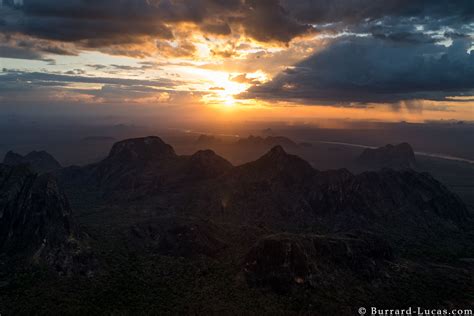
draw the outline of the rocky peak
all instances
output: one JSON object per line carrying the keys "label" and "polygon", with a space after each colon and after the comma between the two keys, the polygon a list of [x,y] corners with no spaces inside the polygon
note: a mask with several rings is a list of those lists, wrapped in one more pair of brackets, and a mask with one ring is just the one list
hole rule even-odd
{"label": "rocky peak", "polygon": [[151,160],[177,156],[176,154],[171,146],[165,143],[161,138],[154,136],[149,136],[149,137],[130,139],[118,142],[114,144],[107,159],[109,159],[124,161],[140,161],[145,162]]}
{"label": "rocky peak", "polygon": [[232,164],[225,159],[221,157],[211,150],[201,150],[190,156],[189,161],[189,167],[187,171],[188,174],[198,175],[201,177],[212,177],[217,176],[233,168]]}
{"label": "rocky peak", "polygon": [[[66,198],[59,190],[56,182],[52,176],[48,175],[39,176],[21,166],[15,166],[11,167],[3,165],[0,177],[3,184],[1,188],[0,205],[2,209],[2,216],[0,220],[1,231],[0,236],[0,249],[9,253],[15,253],[25,251],[37,251],[45,241],[54,244],[61,239],[65,240],[72,234],[72,225],[70,221],[70,209]],[[22,201],[16,204],[15,201]]]}
{"label": "rocky peak", "polygon": [[291,148],[299,146],[294,142],[294,141],[286,137],[280,136],[268,136],[265,140],[265,144],[272,146],[278,146],[276,145],[284,146],[287,148]]}
{"label": "rocky peak", "polygon": [[275,146],[267,153],[255,162],[265,167],[276,168],[277,170],[310,171],[315,171],[308,162],[295,155],[288,154],[281,145]]}
{"label": "rocky peak", "polygon": [[23,166],[12,166],[0,165],[0,253],[4,253],[10,256],[18,256],[24,258],[28,261],[45,262],[61,272],[68,272],[72,269],[75,256],[81,252],[82,243],[71,215],[71,210],[68,200],[59,188],[55,179],[51,174],[38,175]]}
{"label": "rocky peak", "polygon": [[203,160],[212,159],[216,157],[220,157],[212,150],[199,150],[194,154],[190,157],[194,160]]}
{"label": "rocky peak", "polygon": [[276,145],[278,146],[274,146],[269,152],[268,155],[276,157],[279,156],[283,156],[287,155],[287,154],[281,145]]}
{"label": "rocky peak", "polygon": [[357,161],[358,163],[367,167],[374,168],[389,168],[398,169],[415,168],[416,164],[416,160],[414,152],[411,146],[407,143],[402,143],[394,146],[390,144],[383,147],[378,148],[374,149],[365,149]]}
{"label": "rocky peak", "polygon": [[25,156],[9,151],[6,155],[4,159],[4,164],[12,166],[23,164],[29,165],[33,170],[40,173],[53,171],[61,168],[60,163],[51,155],[45,151],[33,151],[29,153]]}
{"label": "rocky peak", "polygon": [[199,151],[198,151],[190,157],[190,160],[195,163],[200,165],[207,166],[214,164],[224,164],[228,166],[228,167],[232,167],[232,165],[226,160],[215,153],[214,151],[210,150],[201,150]]}
{"label": "rocky peak", "polygon": [[274,182],[277,183],[288,185],[292,183],[302,183],[310,179],[315,175],[317,171],[311,167],[309,163],[297,156],[289,154],[280,146],[275,146],[267,153],[255,161],[236,167],[232,173],[232,177],[243,179],[245,184],[248,181],[275,181],[278,177],[281,181]]}
{"label": "rocky peak", "polygon": [[16,165],[20,164],[25,163],[24,158],[23,156],[12,151],[8,151],[4,158],[3,163],[7,165]]}

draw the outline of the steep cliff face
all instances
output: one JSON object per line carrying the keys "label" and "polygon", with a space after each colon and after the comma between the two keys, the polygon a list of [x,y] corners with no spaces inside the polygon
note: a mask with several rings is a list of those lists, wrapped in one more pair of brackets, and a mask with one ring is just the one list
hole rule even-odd
{"label": "steep cliff face", "polygon": [[34,173],[26,166],[17,166],[13,167],[0,164],[0,252],[7,254],[8,256],[21,258],[31,262],[45,263],[62,273],[69,273],[73,271],[78,271],[83,269],[85,244],[83,243],[72,218],[70,206],[65,196],[58,187],[56,180],[50,175],[39,175]]}
{"label": "steep cliff face", "polygon": [[357,160],[358,164],[364,167],[375,169],[384,168],[403,169],[416,167],[416,160],[414,152],[411,146],[407,143],[403,143],[396,145],[386,145],[386,146],[374,149],[365,149]]}
{"label": "steep cliff face", "polygon": [[53,171],[61,168],[60,163],[51,155],[45,151],[33,151],[25,156],[20,155],[11,151],[9,151],[6,155],[3,162],[4,164],[12,166],[20,165],[22,164],[29,165],[34,171],[42,173]]}

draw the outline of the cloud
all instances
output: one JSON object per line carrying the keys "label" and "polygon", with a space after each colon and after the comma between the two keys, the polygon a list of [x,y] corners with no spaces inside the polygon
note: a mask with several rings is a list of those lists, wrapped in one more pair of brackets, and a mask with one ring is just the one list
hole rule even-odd
{"label": "cloud", "polygon": [[181,23],[195,24],[202,33],[211,35],[230,36],[233,31],[242,31],[257,40],[286,42],[306,31],[309,27],[292,19],[276,0],[255,1],[251,0],[186,0],[102,0],[98,1],[82,0],[27,0],[21,5],[13,5],[11,1],[6,1],[6,6],[1,7],[2,14],[9,17],[0,21],[0,32],[7,34],[14,34],[18,33],[42,39],[75,43],[79,46],[93,48],[148,42],[158,39],[165,40],[176,40],[175,27]]}
{"label": "cloud", "polygon": [[388,16],[401,17],[433,17],[438,18],[442,17],[455,16],[462,20],[472,20],[474,13],[474,6],[471,0],[459,0],[455,1],[449,0],[386,0],[382,1],[364,0],[282,0],[282,6],[288,10],[294,17],[303,22],[310,23],[328,23],[343,22],[346,24],[358,23],[365,20],[373,20]]}
{"label": "cloud", "polygon": [[[233,40],[244,35],[261,42],[271,42],[287,44],[296,37],[312,32],[326,32],[359,31],[365,29],[387,39],[412,41],[419,39],[409,31],[399,29],[399,23],[406,25],[423,24],[426,30],[438,30],[447,26],[452,27],[446,34],[466,34],[463,29],[472,22],[474,14],[474,5],[472,0],[411,0],[388,0],[384,1],[362,0],[152,0],[24,0],[22,5],[10,0],[3,0],[4,5],[0,9],[0,34],[21,34],[40,39],[74,44],[78,49],[91,48],[114,54],[121,54],[137,57],[149,56],[161,49],[168,54],[173,50],[166,41],[173,41],[184,43],[178,47],[177,57],[188,56],[193,53],[192,45],[189,41],[189,34],[177,32],[180,25],[198,32],[202,32],[204,36],[223,36]],[[64,54],[71,50],[50,50],[51,54]],[[228,53],[220,55],[230,57],[237,55]],[[158,47],[152,44],[158,39]]]}
{"label": "cloud", "polygon": [[272,99],[294,101],[310,104],[340,104],[352,107],[354,103],[394,103],[404,100],[426,99],[433,100],[443,100],[448,96],[453,96],[474,93],[474,54],[468,54],[467,50],[471,44],[470,40],[458,39],[449,47],[428,43],[400,43],[372,37],[361,38],[355,37],[345,37],[337,40],[326,48],[278,75],[269,83],[251,88],[243,97],[248,98]]}
{"label": "cloud", "polygon": [[148,86],[153,87],[171,88],[179,84],[179,81],[164,79],[150,80],[130,79],[120,78],[100,77],[69,75],[35,72],[10,71],[6,69],[4,74],[0,75],[0,83],[17,82],[25,82],[30,84],[43,85],[71,83],[99,84],[122,85]]}
{"label": "cloud", "polygon": [[244,84],[257,85],[261,84],[261,82],[256,78],[249,77],[246,73],[237,75],[233,76],[230,76],[229,80],[240,83]]}
{"label": "cloud", "polygon": [[0,99],[2,105],[60,103],[65,104],[85,104],[89,103],[112,104],[165,104],[170,105],[177,101],[177,106],[186,100],[195,100],[201,96],[202,92],[182,90],[176,87],[182,83],[178,80],[159,79],[155,80],[126,79],[116,78],[87,76],[86,70],[77,69],[61,74],[13,71],[4,68],[0,76]]}
{"label": "cloud", "polygon": [[[472,46],[474,30],[474,4],[472,0],[388,0],[384,1],[364,0],[70,0],[24,0],[22,4],[12,0],[3,0],[0,9],[0,57],[44,60],[52,62],[53,55],[77,55],[84,49],[139,58],[154,56],[164,58],[163,67],[170,66],[174,58],[193,60],[206,63],[190,66],[242,74],[230,80],[255,86],[241,97],[297,101],[310,104],[318,103],[351,105],[374,102],[394,102],[421,99],[442,100],[447,96],[472,95],[473,57],[465,52]],[[0,80],[10,91],[15,87],[70,86],[74,84],[94,84],[106,87],[108,92],[118,90],[138,95],[150,86],[176,90],[177,82],[164,80],[134,81],[118,79],[90,77],[83,73],[72,71],[67,76],[61,74],[19,73],[2,75]],[[105,65],[82,66],[112,75],[142,72],[162,66],[159,64],[141,66]],[[263,71],[270,77],[276,75],[272,82],[265,83],[244,74]]]}
{"label": "cloud", "polygon": [[289,14],[280,4],[279,0],[246,0],[247,9],[246,16],[240,21],[246,34],[257,40],[264,42],[276,41],[285,43],[290,41],[295,37],[303,34],[311,30],[311,25],[303,24],[292,18]]}
{"label": "cloud", "polygon": [[54,60],[47,56],[51,54],[64,55],[76,55],[77,53],[73,45],[69,45],[64,43],[52,41],[36,39],[28,36],[17,34],[0,34],[0,57],[20,59],[25,59],[49,61],[50,62]]}
{"label": "cloud", "polygon": [[19,47],[10,46],[4,45],[0,45],[0,57],[9,58],[20,59],[41,60],[48,61],[52,61],[45,58],[44,55],[36,51]]}

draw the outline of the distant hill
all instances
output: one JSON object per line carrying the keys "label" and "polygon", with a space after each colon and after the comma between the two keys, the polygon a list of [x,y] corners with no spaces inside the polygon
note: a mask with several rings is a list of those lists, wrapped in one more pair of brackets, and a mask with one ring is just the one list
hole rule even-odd
{"label": "distant hill", "polygon": [[80,140],[83,142],[93,143],[100,142],[114,142],[117,140],[113,137],[105,136],[90,136],[82,139]]}
{"label": "distant hill", "polygon": [[34,171],[42,173],[47,172],[53,171],[61,168],[61,164],[50,154],[45,151],[33,151],[24,156],[21,155],[12,151],[8,151],[4,159],[3,163],[10,166],[15,166],[25,164],[30,166]]}
{"label": "distant hill", "polygon": [[295,142],[290,139],[286,137],[280,136],[273,136],[263,137],[250,135],[249,137],[239,139],[236,144],[242,146],[264,146],[268,147],[281,146],[288,148],[293,148],[299,146]]}
{"label": "distant hill", "polygon": [[251,135],[245,138],[241,138],[234,142],[225,142],[219,138],[212,135],[203,135],[205,134],[199,136],[197,140],[197,144],[205,146],[228,145],[233,145],[246,148],[264,148],[269,149],[275,146],[282,146],[287,149],[293,149],[298,148],[311,147],[311,143],[297,143],[289,138],[282,136],[270,136],[264,137]]}
{"label": "distant hill", "polygon": [[359,165],[375,169],[384,168],[401,169],[412,168],[416,168],[416,160],[414,152],[410,144],[406,143],[402,143],[394,146],[390,144],[376,149],[365,149],[359,157],[358,156],[357,162]]}
{"label": "distant hill", "polygon": [[212,135],[209,135],[203,134],[198,137],[197,142],[200,145],[204,145],[206,146],[218,144],[222,143],[222,140]]}

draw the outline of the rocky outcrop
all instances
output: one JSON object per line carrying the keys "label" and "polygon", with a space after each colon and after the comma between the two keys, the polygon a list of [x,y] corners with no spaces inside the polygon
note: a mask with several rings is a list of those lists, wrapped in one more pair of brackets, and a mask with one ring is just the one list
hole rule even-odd
{"label": "rocky outcrop", "polygon": [[378,277],[387,261],[393,260],[392,250],[384,241],[371,234],[364,234],[360,236],[331,236],[280,234],[265,237],[257,242],[255,246],[250,249],[243,262],[243,269],[249,285],[269,287],[278,292],[285,293],[296,287],[308,287],[322,291],[329,288],[344,288],[344,281],[356,279],[365,284]]}
{"label": "rocky outcrop", "polygon": [[397,145],[387,145],[384,147],[373,149],[365,149],[357,160],[357,163],[362,166],[374,169],[385,168],[401,169],[414,168],[416,167],[416,160],[414,152],[411,146],[407,143],[402,143]]}
{"label": "rocky outcrop", "polygon": [[34,171],[42,173],[53,171],[61,168],[60,163],[51,155],[45,151],[33,151],[25,156],[20,155],[11,151],[9,151],[6,155],[3,162],[4,164],[12,166],[20,165],[22,164],[29,165]]}
{"label": "rocky outcrop", "polygon": [[22,165],[13,167],[0,164],[0,252],[6,254],[12,258],[21,258],[29,262],[45,263],[61,273],[83,272],[87,269],[85,263],[89,257],[84,243],[71,216],[71,210],[67,199],[58,187],[56,180],[49,174],[39,176],[31,171],[28,167]]}

